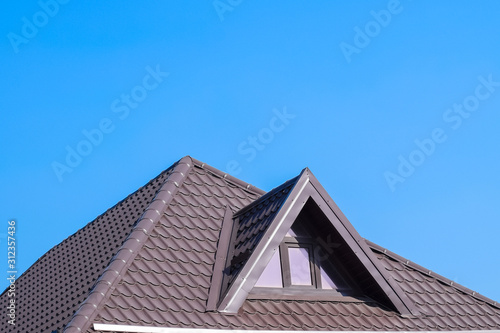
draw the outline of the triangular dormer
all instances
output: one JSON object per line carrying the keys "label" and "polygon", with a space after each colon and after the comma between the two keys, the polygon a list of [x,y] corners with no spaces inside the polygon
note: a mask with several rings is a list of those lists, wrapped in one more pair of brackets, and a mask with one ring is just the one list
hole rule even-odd
{"label": "triangular dormer", "polygon": [[274,189],[248,206],[233,214],[227,211],[223,224],[214,270],[214,276],[207,306],[208,310],[215,310],[225,313],[237,313],[244,301],[248,298],[333,300],[342,297],[370,298],[403,315],[417,314],[414,305],[397,284],[390,278],[364,240],[360,236],[307,167],[295,178]]}

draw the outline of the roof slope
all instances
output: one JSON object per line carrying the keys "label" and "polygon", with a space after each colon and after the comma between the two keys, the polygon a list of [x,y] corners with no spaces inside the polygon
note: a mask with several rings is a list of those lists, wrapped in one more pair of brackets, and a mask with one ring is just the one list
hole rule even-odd
{"label": "roof slope", "polygon": [[476,329],[499,329],[500,304],[435,273],[369,241],[366,241],[384,267],[399,284],[408,297],[415,303],[422,317],[427,317],[434,322],[438,329],[446,329],[453,328],[458,330],[463,329],[471,330]]}
{"label": "roof slope", "polygon": [[[275,189],[268,194],[189,157],[185,157],[154,180],[50,251],[17,280],[30,291],[24,293],[23,298],[31,306],[19,313],[19,324],[14,331],[2,326],[2,332],[48,332],[66,325],[64,333],[80,332],[95,333],[94,323],[160,327],[275,330],[375,330],[379,331],[398,330],[416,331],[447,330],[500,330],[500,309],[496,303],[402,258],[370,242],[359,239],[386,276],[401,289],[418,311],[415,316],[403,316],[371,298],[363,297],[328,297],[315,300],[302,296],[270,299],[252,294],[244,301],[237,316],[206,310],[210,291],[214,283],[213,272],[222,224],[229,212],[238,212],[233,217],[233,223],[243,227],[236,235],[240,263],[244,266],[246,250],[255,248],[266,227],[260,228],[278,214],[292,194],[295,179]],[[56,280],[49,291],[38,291],[37,280],[43,279],[48,266],[58,267]],[[71,251],[82,247],[89,256],[76,256],[67,263],[61,259]],[[83,289],[77,284],[68,284],[76,277],[85,276],[85,269],[91,273]],[[64,306],[64,315],[54,315]],[[103,263],[98,259],[101,254],[107,258]],[[109,245],[105,251],[97,245]],[[30,292],[37,297],[30,299]]]}
{"label": "roof slope", "polygon": [[[71,236],[47,252],[16,280],[16,301],[19,305],[16,311],[17,326],[9,325],[6,320],[0,321],[0,332],[20,333],[31,332],[50,332],[54,330],[61,330],[70,320],[73,314],[87,297],[94,284],[131,231],[132,227],[142,214],[158,190],[172,172],[175,165],[168,169],[144,186],[111,208]],[[9,300],[5,291],[0,297],[0,308],[6,308]]]}
{"label": "roof slope", "polygon": [[96,317],[95,322],[101,322],[107,318],[118,318],[118,322],[123,321],[131,323],[147,320],[154,325],[193,319],[192,314],[205,312],[219,235],[226,207],[234,211],[239,210],[253,202],[264,193],[230,181],[220,173],[215,173],[209,168],[200,163],[195,163],[174,195],[142,248]]}
{"label": "roof slope", "polygon": [[[473,294],[464,288],[436,276],[428,276],[405,259],[390,255],[372,243],[365,243],[385,271],[415,304],[419,314],[415,316],[404,317],[369,298],[338,297],[327,300],[283,299],[263,299],[253,295],[249,295],[236,316],[206,310],[209,292],[211,287],[218,238],[221,231],[225,204],[235,211],[239,208],[245,207],[234,216],[234,220],[247,227],[239,229],[237,245],[253,248],[255,239],[261,237],[262,231],[256,221],[263,223],[277,213],[277,208],[282,204],[295,180],[289,181],[247,207],[244,206],[258,198],[239,187],[234,188],[227,186],[222,173],[210,171],[195,163],[146,243],[106,302],[100,307],[93,323],[141,326],[192,328],[294,330],[461,330],[500,329],[500,311],[493,302]],[[91,326],[86,332],[95,332]]]}
{"label": "roof slope", "polygon": [[233,237],[234,241],[230,244],[231,248],[227,258],[231,260],[226,263],[226,279],[224,280],[223,293],[234,281],[234,280],[248,260],[250,256],[281,208],[300,176],[295,178],[272,190],[251,204],[234,214],[233,219],[235,224]]}

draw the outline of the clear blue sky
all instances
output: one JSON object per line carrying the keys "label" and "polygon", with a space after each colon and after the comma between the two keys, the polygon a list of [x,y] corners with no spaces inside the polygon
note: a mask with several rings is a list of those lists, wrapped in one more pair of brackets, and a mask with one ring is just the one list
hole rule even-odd
{"label": "clear blue sky", "polygon": [[[333,1],[65,1],[42,0],[42,6],[36,1],[6,2],[0,14],[1,111],[0,276],[7,275],[7,221],[16,219],[17,266],[23,272],[44,253],[187,154],[217,168],[232,171],[234,175],[267,191],[309,167],[363,237],[491,298],[500,301],[498,239],[500,228],[500,160],[499,156],[500,130],[500,3],[496,1]],[[8,281],[0,279],[2,290]]]}

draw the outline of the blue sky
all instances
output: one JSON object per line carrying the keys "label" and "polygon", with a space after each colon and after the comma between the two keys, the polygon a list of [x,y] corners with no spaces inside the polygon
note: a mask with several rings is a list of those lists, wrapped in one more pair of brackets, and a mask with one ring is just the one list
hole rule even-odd
{"label": "blue sky", "polygon": [[[42,0],[5,3],[0,16],[1,106],[0,215],[0,274],[7,275],[7,221],[16,220],[16,265],[22,273],[44,253],[187,154],[268,191],[309,167],[363,237],[495,300],[500,300],[498,247],[500,183],[498,154],[500,113],[500,3],[496,1],[367,1],[363,2],[333,1],[67,1]],[[0,288],[6,288],[7,281],[0,278]]]}

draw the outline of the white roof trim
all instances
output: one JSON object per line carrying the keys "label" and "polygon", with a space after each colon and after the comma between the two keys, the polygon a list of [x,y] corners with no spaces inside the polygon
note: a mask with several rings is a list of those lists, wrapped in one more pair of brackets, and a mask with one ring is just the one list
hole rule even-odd
{"label": "white roof trim", "polygon": [[[296,331],[274,330],[229,330],[213,329],[185,328],[163,327],[132,326],[128,325],[123,325],[105,324],[93,323],[94,330],[98,331],[111,332],[136,333],[295,333],[299,332],[314,333],[325,333],[325,331]],[[398,331],[398,333],[436,333],[440,332],[455,333],[500,333],[500,330],[472,330],[468,331]],[[364,332],[389,333],[393,333],[395,332],[372,331],[343,331],[340,333],[359,333]]]}

